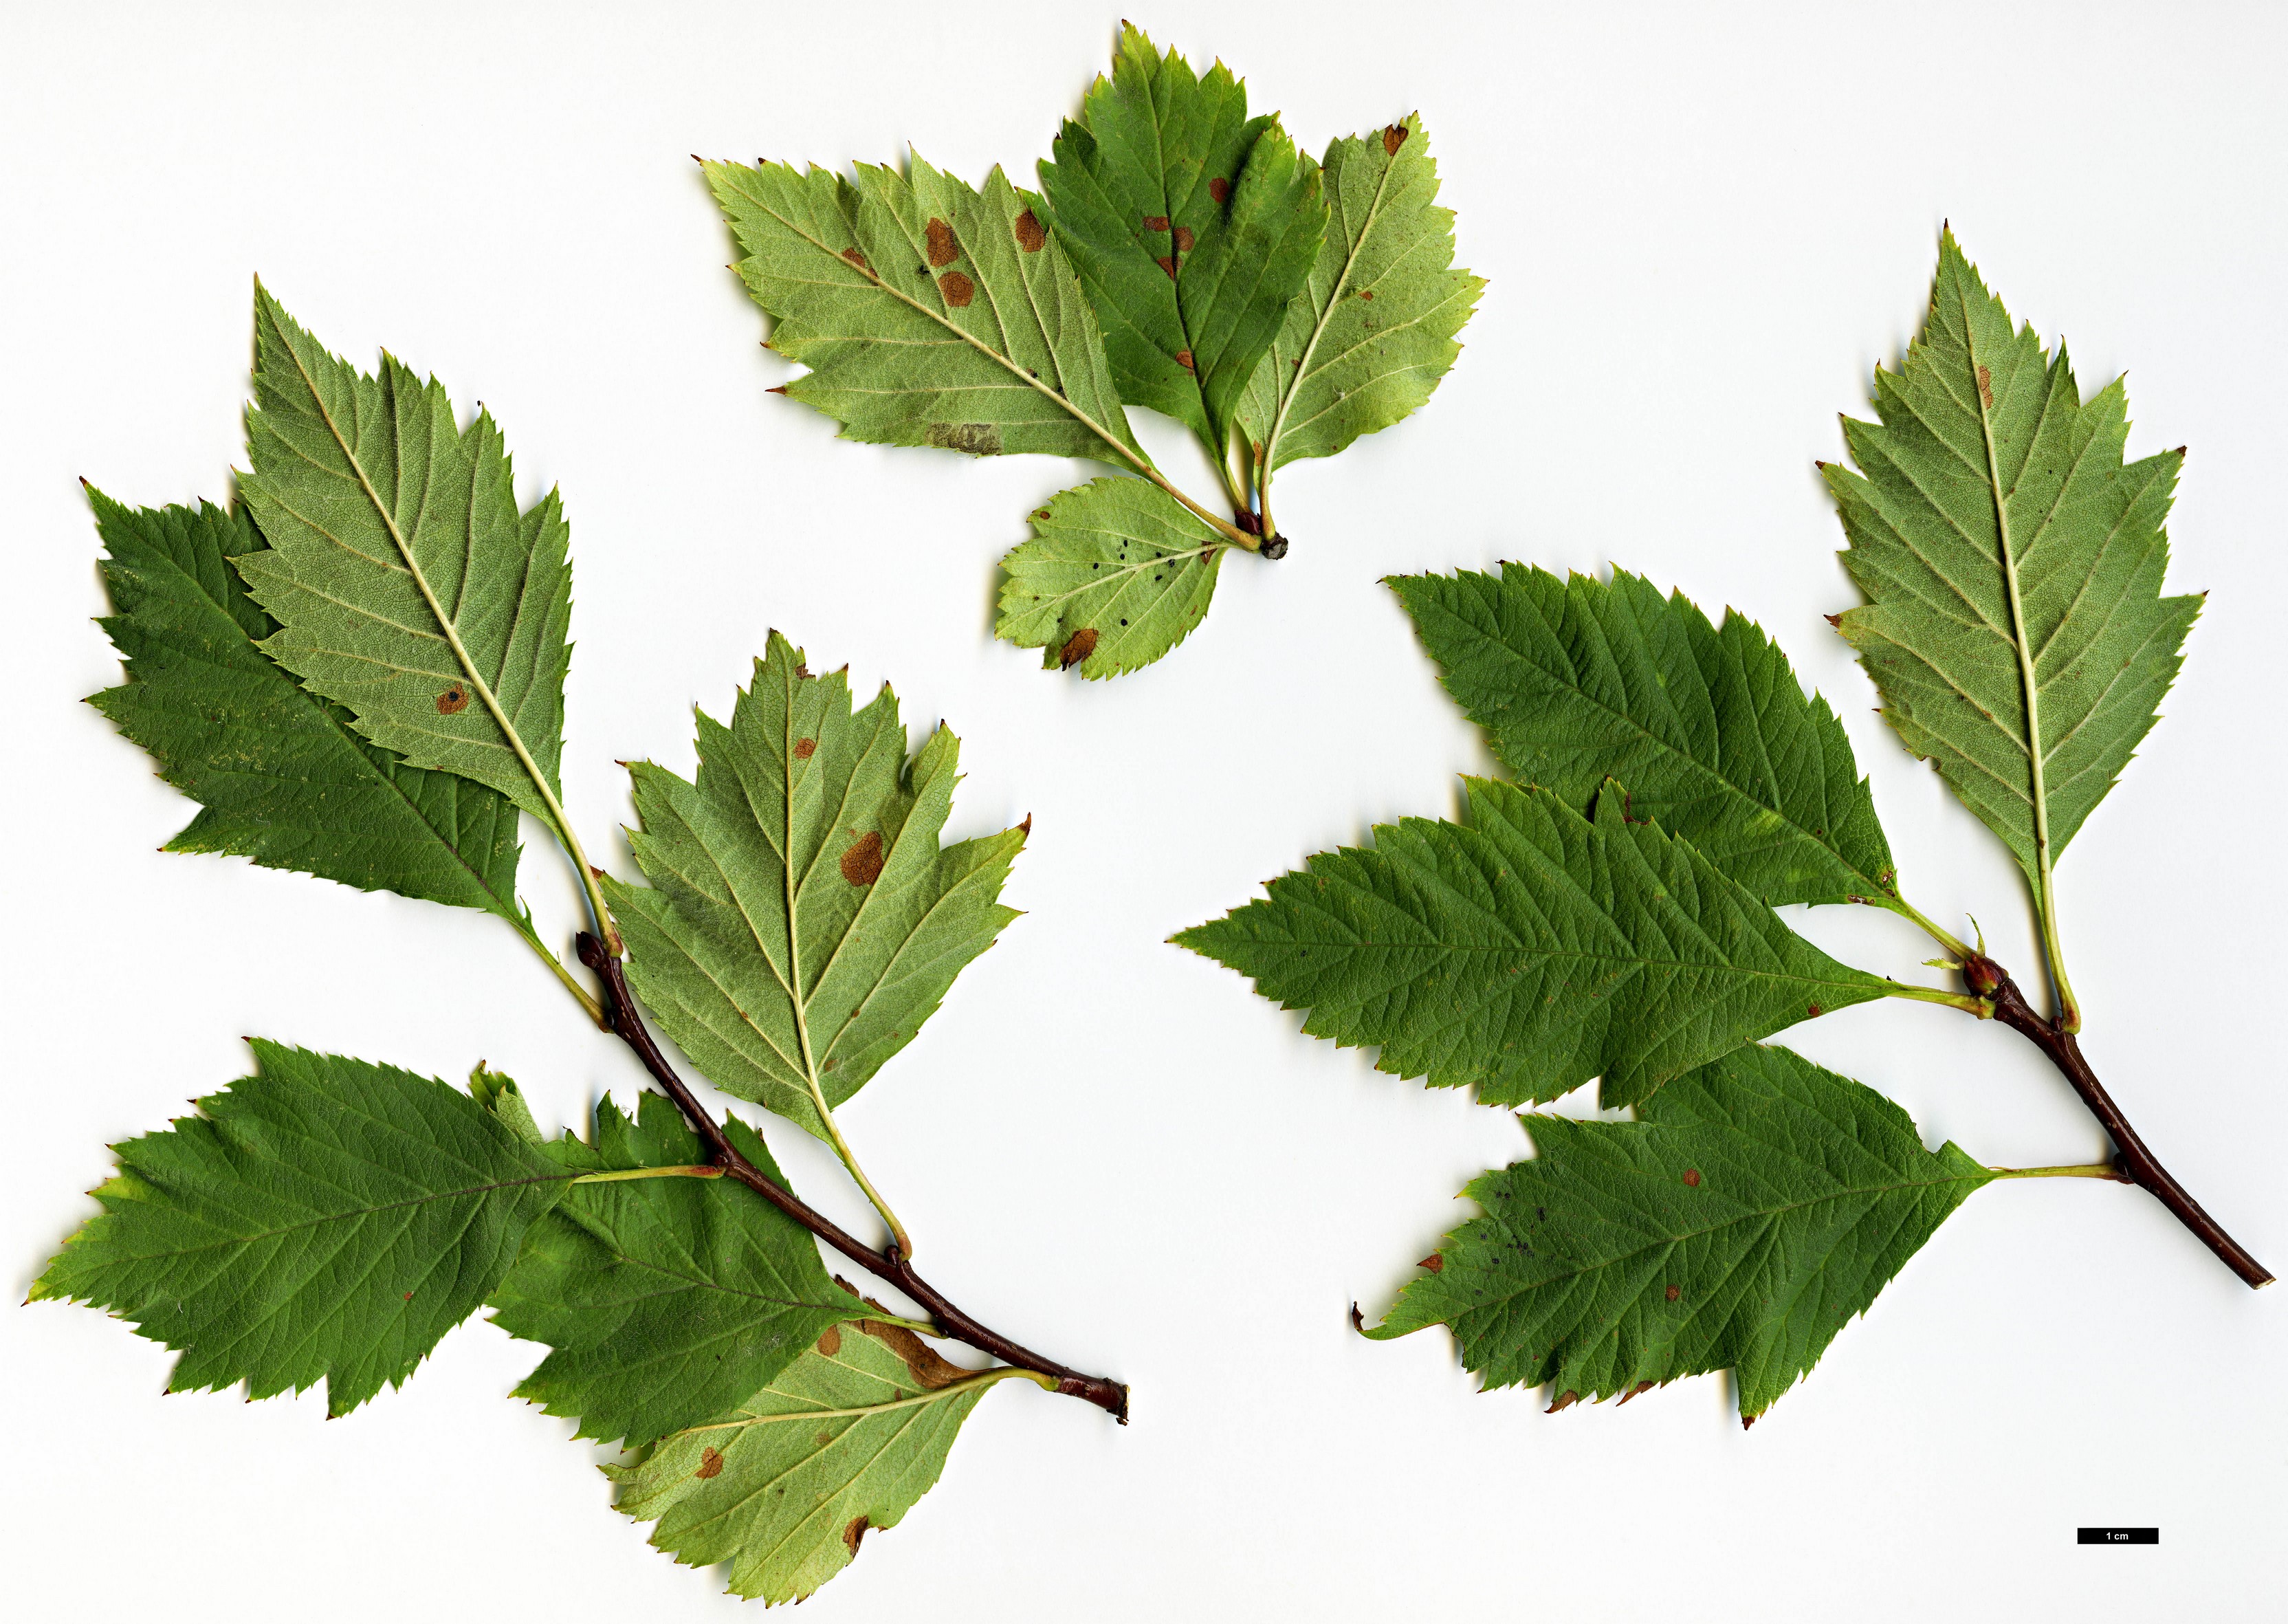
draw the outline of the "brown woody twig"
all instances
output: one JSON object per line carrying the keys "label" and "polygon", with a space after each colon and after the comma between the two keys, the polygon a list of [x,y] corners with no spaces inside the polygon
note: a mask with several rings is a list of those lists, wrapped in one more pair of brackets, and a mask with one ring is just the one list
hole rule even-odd
{"label": "brown woody twig", "polygon": [[894,1245],[883,1252],[870,1248],[769,1177],[742,1155],[670,1065],[647,1030],[627,985],[622,960],[606,953],[595,935],[583,931],[576,939],[579,959],[603,981],[608,1029],[628,1044],[706,1145],[711,1161],[856,1264],[889,1282],[924,1308],[946,1335],[1015,1366],[1053,1378],[1056,1391],[1093,1403],[1126,1425],[1129,1389],[1125,1384],[1083,1373],[1043,1357],[978,1323],[923,1280]]}

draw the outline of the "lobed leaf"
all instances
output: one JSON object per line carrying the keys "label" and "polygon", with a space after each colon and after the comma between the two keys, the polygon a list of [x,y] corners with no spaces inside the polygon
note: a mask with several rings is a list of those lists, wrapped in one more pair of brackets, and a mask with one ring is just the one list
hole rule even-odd
{"label": "lobed leaf", "polygon": [[2054,360],[1986,288],[1949,231],[1943,237],[1927,323],[1898,371],[1876,371],[1878,424],[1845,419],[1846,441],[1861,472],[1825,466],[1850,544],[1842,558],[1868,601],[1838,621],[1883,696],[1886,717],[1911,752],[1932,761],[1960,798],[2010,848],[2038,894],[2046,871],[2110,788],[2156,720],[2202,599],[2160,596],[2168,549],[2164,528],[2183,451],[2167,451],[2125,466],[2125,392],[2117,379],[2085,403],[2062,347]]}
{"label": "lobed leaf", "polygon": [[1805,695],[1780,649],[1752,623],[1728,609],[1720,631],[1679,593],[1664,599],[1646,580],[1617,569],[1609,585],[1507,563],[1499,574],[1394,577],[1392,580],[1451,693],[1515,776],[1584,808],[1609,777],[1627,784],[1632,815],[1653,819],[1769,904],[1836,902],[1896,895],[1892,856],[1845,734],[1823,699]]}
{"label": "lobed leaf", "polygon": [[1005,1368],[978,1373],[950,1365],[905,1329],[865,1320],[826,1332],[779,1376],[713,1422],[661,1439],[638,1464],[603,1469],[620,1486],[618,1509],[638,1520],[657,1519],[650,1543],[690,1565],[728,1564],[730,1592],[774,1603],[804,1599],[850,1563],[868,1532],[894,1527],[937,1479],[959,1428],[989,1387],[1020,1373]]}
{"label": "lobed leaf", "polygon": [[1346,1046],[1380,1045],[1377,1069],[1443,1087],[1472,1086],[1485,1103],[1552,1100],[1597,1076],[1605,1107],[1642,1102],[1671,1080],[1742,1045],[1805,1019],[1885,994],[1885,982],[1839,963],[1787,928],[1766,905],[1687,842],[1627,815],[1618,789],[1599,795],[1593,822],[1549,791],[1468,778],[1469,825],[1413,818],[1374,829],[1374,849],[1325,852],[1267,887],[1268,896],[1173,939],[1253,978],[1263,995],[1308,1013],[1303,1030]]}
{"label": "lobed leaf", "polygon": [[[745,1186],[728,1179],[659,1178],[574,1185],[555,1209],[533,1227],[518,1263],[490,1295],[496,1322],[511,1333],[553,1349],[515,1392],[556,1415],[580,1418],[578,1436],[640,1444],[711,1418],[771,1380],[827,1328],[860,1311],[860,1303],[828,1277],[809,1232]],[[562,1152],[582,1172],[703,1165],[707,1156],[696,1135],[665,1096],[646,1093],[632,1120],[607,1099],[598,1105],[592,1143],[568,1142]],[[733,1117],[726,1129],[746,1158],[778,1182],[786,1182],[759,1137]]]}
{"label": "lobed leaf", "polygon": [[1750,1045],[1668,1085],[1629,1122],[1584,1122],[1537,1115],[1524,1118],[1539,1155],[1478,1178],[1465,1191],[1484,1213],[1452,1233],[1370,1336],[1387,1338],[1443,1323],[1484,1387],[1550,1384],[1559,1403],[1635,1393],[1691,1373],[1734,1368],[1743,1422],[1752,1422],[1804,1374],[1964,1199],[1994,1175],[1950,1142],[1927,1151],[1907,1113],[1872,1090],[1777,1047]]}
{"label": "lobed leaf", "polygon": [[168,1390],[221,1388],[243,1380],[253,1399],[326,1381],[330,1414],[339,1415],[407,1377],[445,1333],[473,1312],[512,1266],[528,1228],[556,1205],[569,1175],[490,1107],[440,1082],[390,1067],[250,1039],[258,1070],[226,1091],[195,1102],[202,1114],[115,1146],[120,1172],[94,1192],[105,1209],[74,1235],[34,1285],[31,1298],[68,1298],[105,1308],[181,1354]]}
{"label": "lobed leaf", "polygon": [[703,171],[744,255],[736,267],[757,304],[774,319],[769,346],[811,370],[783,391],[838,419],[846,438],[879,443],[934,446],[977,454],[1022,452],[1100,458],[1127,468],[1149,466],[1128,427],[1094,316],[1064,253],[1029,197],[1017,192],[997,166],[980,192],[914,156],[907,177],[885,167],[858,165],[854,182],[816,168],[709,163]]}
{"label": "lobed leaf", "polygon": [[1320,174],[1329,219],[1324,243],[1306,284],[1291,301],[1271,348],[1248,381],[1237,418],[1265,475],[1296,459],[1334,455],[1360,437],[1397,423],[1424,404],[1460,353],[1457,336],[1472,314],[1485,281],[1454,266],[1453,212],[1435,203],[1439,181],[1418,114],[1401,123],[1331,143]]}
{"label": "lobed leaf", "polygon": [[163,849],[234,855],[357,887],[489,911],[526,929],[514,894],[519,852],[515,808],[497,792],[452,774],[414,768],[360,736],[342,710],[313,693],[257,646],[280,628],[250,596],[233,566],[266,546],[244,512],[212,506],[129,509],[89,488],[107,553],[103,577],[116,612],[101,622],[125,661],[127,681],[89,700],[155,760],[161,776],[203,808]]}
{"label": "lobed leaf", "polygon": [[487,412],[460,430],[446,392],[385,354],[379,375],[365,376],[324,349],[257,284],[256,405],[247,417],[251,471],[240,487],[269,546],[235,561],[254,600],[281,625],[260,647],[317,693],[347,708],[361,733],[418,768],[443,769],[487,785],[554,825],[571,593],[567,529],[556,492],[520,514],[503,438]]}
{"label": "lobed leaf", "polygon": [[1045,649],[1045,667],[1077,667],[1084,678],[1106,678],[1138,669],[1161,657],[1189,634],[1205,613],[1227,543],[1164,490],[1142,480],[1106,477],[1062,493],[1030,515],[1034,537],[1007,554],[996,633],[1019,647]]}
{"label": "lobed leaf", "polygon": [[728,727],[698,717],[698,775],[689,782],[647,762],[632,768],[640,828],[629,838],[651,888],[605,882],[630,950],[629,977],[661,1026],[715,1085],[830,1138],[821,1113],[852,1096],[933,1012],[956,975],[1016,914],[997,899],[1026,831],[1021,828],[940,848],[957,768],[958,741],[941,726],[910,763],[894,695],[887,689],[854,714],[846,675],[811,676],[800,653],[775,632]]}
{"label": "lobed leaf", "polygon": [[1244,88],[1219,61],[1202,78],[1172,50],[1162,55],[1140,29],[1124,23],[1110,77],[1100,76],[1085,96],[1080,119],[1066,121],[1039,172],[1052,224],[1091,298],[1121,399],[1151,408],[1191,426],[1219,459],[1237,404],[1309,275],[1327,227],[1315,171],[1271,115],[1247,116]]}

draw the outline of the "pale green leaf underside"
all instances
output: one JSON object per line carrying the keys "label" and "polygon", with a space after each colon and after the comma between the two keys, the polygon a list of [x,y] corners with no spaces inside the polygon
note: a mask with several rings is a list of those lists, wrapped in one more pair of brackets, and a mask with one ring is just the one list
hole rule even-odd
{"label": "pale green leaf underside", "polygon": [[1139,28],[1124,24],[1109,78],[1100,76],[1087,93],[1080,119],[1066,122],[1039,173],[1052,222],[1092,300],[1121,397],[1188,424],[1219,457],[1236,404],[1307,278],[1325,231],[1326,212],[1313,169],[1271,115],[1248,117],[1244,88],[1219,61],[1202,78],[1172,50],[1162,55]]}
{"label": "pale green leaf underside", "polygon": [[933,446],[980,454],[1025,452],[1099,458],[1129,469],[1149,466],[1131,434],[1085,294],[1045,221],[996,167],[980,192],[914,156],[908,176],[886,167],[857,165],[854,181],[816,168],[707,163],[704,173],[744,255],[737,267],[756,302],[774,319],[770,346],[810,370],[784,391],[836,418],[849,439],[892,444]]}
{"label": "pale green leaf underside", "polygon": [[[2160,596],[2168,553],[2164,525],[2183,454],[2165,451],[2125,466],[2125,392],[2117,378],[2084,404],[2064,351],[2050,358],[2029,326],[2017,328],[1948,234],[1943,239],[1927,324],[1898,372],[1876,372],[1878,425],[1846,419],[1846,440],[1861,474],[1831,465],[1824,470],[1851,544],[1842,557],[1868,601],[1839,622],[1886,699],[1885,713],[1910,750],[1932,760],[1959,796],[2008,846],[2037,888],[2042,887],[2037,766],[2052,864],[2133,756],[2176,673],[2200,598]],[[2030,712],[2021,650],[2031,664],[2035,704]],[[2030,736],[2029,714],[2039,717],[2038,749]]]}
{"label": "pale green leaf underside", "polygon": [[154,758],[162,776],[203,807],[164,850],[229,854],[357,887],[489,911],[525,929],[513,894],[519,853],[515,809],[498,792],[451,774],[416,769],[359,736],[344,712],[306,689],[256,645],[278,627],[249,596],[233,565],[265,545],[244,514],[211,506],[129,510],[89,490],[107,554],[102,569],[115,612],[102,622],[125,661],[128,681],[89,701]]}
{"label": "pale green leaf underside", "polygon": [[[519,1262],[490,1296],[497,1323],[515,1336],[548,1344],[553,1350],[515,1391],[552,1413],[580,1418],[579,1436],[640,1444],[711,1418],[771,1380],[830,1326],[864,1310],[827,1275],[809,1232],[735,1180],[667,1177],[573,1186],[557,1208],[533,1227]],[[607,1099],[598,1105],[592,1144],[566,1144],[569,1163],[584,1171],[701,1165],[708,1158],[695,1134],[664,1095],[647,1092],[632,1121]],[[775,1182],[785,1182],[759,1136],[733,1117],[726,1126],[741,1153]]]}
{"label": "pale green leaf underside", "polygon": [[1835,961],[1786,927],[1769,908],[1689,846],[1650,824],[1628,822],[1619,785],[1598,796],[1593,823],[1547,791],[1468,778],[1469,825],[1413,818],[1374,829],[1375,848],[1323,853],[1267,887],[1268,896],[1174,938],[1247,975],[1283,1007],[1308,1009],[1303,1030],[1346,1046],[1380,1045],[1377,1068],[1439,1087],[1472,1086],[1483,1103],[1507,1104],[1552,1100],[1597,1076],[1605,1106],[1643,1101],[1666,1082],[1742,1045],[1807,1018],[1883,995],[1887,983]]}
{"label": "pale green leaf underside", "polygon": [[1784,657],[1754,624],[1728,610],[1720,630],[1679,593],[1664,598],[1645,580],[1617,569],[1609,584],[1505,563],[1499,576],[1467,572],[1392,578],[1448,688],[1514,775],[1584,808],[1609,776],[1627,785],[1632,816],[1653,818],[1750,890],[1772,904],[1828,903],[1895,894],[1895,875],[1888,847],[1842,728],[1823,698],[1805,696]]}
{"label": "pale green leaf underside", "polygon": [[251,1398],[327,1382],[329,1413],[340,1415],[409,1373],[445,1333],[473,1311],[513,1262],[528,1225],[549,1211],[565,1188],[565,1171],[484,1105],[441,1082],[388,1067],[253,1040],[257,1072],[196,1104],[203,1114],[115,1146],[120,1171],[95,1192],[105,1211],[84,1224],[38,1278],[31,1296],[82,1300],[136,1323],[139,1333],[181,1352],[169,1390],[221,1388],[243,1380]]}
{"label": "pale green leaf underside", "polygon": [[1140,480],[1108,476],[1060,494],[1030,516],[1034,537],[1005,555],[997,634],[1019,647],[1045,649],[1046,667],[1076,665],[1084,678],[1106,678],[1139,669],[1164,655],[1197,626],[1208,606],[1227,543],[1161,488]]}
{"label": "pale green leaf underside", "polygon": [[1667,1086],[1627,1124],[1527,1117],[1538,1155],[1475,1180],[1466,1191],[1485,1214],[1457,1230],[1371,1335],[1392,1336],[1444,1323],[1485,1387],[1548,1384],[1557,1395],[1597,1399],[1709,1371],[1735,1369],[1742,1417],[1752,1421],[1800,1378],[1958,1206],[1993,1175],[1950,1142],[1927,1151],[1906,1112],[1872,1090],[1776,1047],[1749,1046]]}
{"label": "pale green leaf underside", "polygon": [[620,1485],[618,1508],[634,1519],[657,1521],[650,1543],[689,1565],[728,1564],[731,1592],[771,1603],[800,1600],[848,1565],[869,1531],[893,1527],[936,1481],[959,1428],[988,1387],[1014,1373],[973,1375],[939,1358],[909,1332],[868,1321],[830,1332],[771,1382],[708,1426],[663,1438],[638,1465],[604,1469]]}
{"label": "pale green leaf underside", "polygon": [[1239,413],[1240,426],[1271,472],[1298,458],[1333,456],[1361,436],[1395,424],[1423,405],[1460,353],[1457,336],[1474,311],[1485,281],[1454,266],[1453,214],[1435,203],[1439,182],[1418,114],[1385,129],[1333,141],[1321,176],[1330,224],[1307,284],[1291,302],[1272,347],[1248,384]]}
{"label": "pale green leaf underside", "polygon": [[240,488],[269,547],[237,561],[253,597],[282,627],[261,646],[317,693],[346,707],[366,736],[417,767],[444,769],[487,785],[554,824],[571,597],[567,530],[555,492],[520,515],[502,436],[486,412],[461,430],[445,391],[385,354],[379,376],[368,378],[326,351],[258,286],[256,405],[247,417],[251,471]]}
{"label": "pale green leaf underside", "polygon": [[658,1023],[714,1084],[830,1138],[813,1098],[839,1105],[914,1036],[963,967],[1016,915],[997,898],[1025,832],[1021,828],[940,848],[957,773],[958,742],[941,727],[908,765],[905,731],[889,689],[854,715],[845,675],[810,676],[799,652],[775,632],[727,728],[699,716],[697,779],[689,783],[647,762],[632,769],[640,825],[630,840],[650,888],[606,882],[630,950],[629,976]]}

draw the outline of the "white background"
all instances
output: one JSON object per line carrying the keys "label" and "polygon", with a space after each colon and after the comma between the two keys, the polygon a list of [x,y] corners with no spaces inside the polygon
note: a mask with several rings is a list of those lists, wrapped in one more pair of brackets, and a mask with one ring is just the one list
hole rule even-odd
{"label": "white background", "polygon": [[[640,1078],[500,926],[480,916],[157,848],[193,811],[80,697],[116,680],[78,474],[138,505],[225,497],[240,449],[255,273],[327,344],[367,365],[383,345],[498,416],[528,499],[561,482],[578,570],[565,788],[592,850],[626,872],[624,758],[691,767],[690,704],[723,714],[770,625],[965,739],[957,835],[1035,817],[1010,896],[1027,912],[845,1118],[939,1284],[991,1325],[1135,1387],[1135,1424],[1014,1387],[982,1405],[938,1489],[811,1604],[827,1620],[1513,1617],[1555,1620],[2277,1620],[2288,1485],[2288,1294],[2250,1294],[2138,1191],[2092,1182],[2004,1184],[1976,1196],[1751,1436],[1720,1375],[1552,1417],[1537,1393],[1475,1394],[1442,1332],[1375,1345],[1350,1333],[1464,1213],[1452,1191],[1525,1143],[1509,1117],[1374,1071],[1164,936],[1250,898],[1258,882],[1398,814],[1445,815],[1487,753],[1443,696],[1381,575],[1525,558],[1560,569],[1624,564],[1758,617],[1842,713],[1919,905],[1950,923],[1975,912],[2004,961],[2032,970],[2026,907],[1998,847],[1886,733],[1870,686],[1818,617],[1855,602],[1814,465],[1919,323],[1944,217],[2018,314],[2071,340],[2085,390],[2132,366],[2133,455],[2189,442],[2169,583],[2212,593],[2164,722],[2063,864],[2063,919],[2094,1062],[2165,1160],[2263,1258],[2288,1264],[2280,1047],[2281,616],[2288,213],[2283,15],[2272,7],[1159,5],[1137,20],[1198,60],[1222,55],[1308,147],[1422,109],[1468,265],[1491,280],[1457,371],[1414,420],[1280,482],[1285,561],[1233,561],[1202,630],[1145,674],[1083,685],[989,638],[994,565],[1031,506],[1092,468],[851,445],[789,400],[690,155],[886,161],[910,139],[957,172],[1028,171],[1108,52],[1117,12],[1095,5],[485,6],[6,6],[0,52],[0,461],[9,1086],[0,1149],[0,1268],[16,1298],[91,1204],[107,1152],[243,1072],[248,1032],[460,1077],[480,1057],[519,1078],[552,1128]],[[645,1547],[567,1425],[504,1397],[538,1354],[481,1322],[452,1333],[407,1388],[329,1424],[321,1401],[161,1394],[171,1356],[94,1311],[47,1302],[0,1313],[5,1610],[24,1620],[731,1619],[742,1604]],[[1926,1131],[1998,1165],[2093,1160],[2101,1136],[2030,1046],[1940,1008],[1885,1003],[1797,1028],[1788,1041],[1903,1100]],[[1912,975],[1927,945],[1893,919],[1830,909],[1800,926],[1869,968]],[[865,1214],[801,1134],[772,1133],[801,1188],[854,1223]],[[554,931],[574,917],[552,849],[528,838],[527,880]],[[2077,1548],[2079,1523],[2158,1524],[2158,1548]]]}

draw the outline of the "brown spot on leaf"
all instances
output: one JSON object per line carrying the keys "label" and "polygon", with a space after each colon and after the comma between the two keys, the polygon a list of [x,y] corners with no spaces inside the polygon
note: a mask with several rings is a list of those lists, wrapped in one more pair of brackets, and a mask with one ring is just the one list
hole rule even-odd
{"label": "brown spot on leaf", "polygon": [[1434,1274],[1442,1271],[1443,1264],[1442,1255],[1434,1254],[1418,1262],[1417,1266]]}
{"label": "brown spot on leaf", "polygon": [[1371,289],[1360,289],[1357,297],[1362,300],[1370,302],[1375,298]]}
{"label": "brown spot on leaf", "polygon": [[973,1373],[942,1358],[910,1329],[873,1320],[856,1321],[858,1329],[881,1341],[903,1360],[916,1384],[926,1390],[941,1389]]}
{"label": "brown spot on leaf", "polygon": [[1814,1002],[1807,1005],[1807,1018],[1818,1018],[1823,1013],[1823,1008],[1820,1004]]}
{"label": "brown spot on leaf", "polygon": [[1188,371],[1195,370],[1195,361],[1192,352],[1187,348],[1178,351],[1175,358],[1179,365]]}
{"label": "brown spot on leaf", "polygon": [[1015,235],[1022,250],[1029,254],[1038,252],[1045,244],[1048,235],[1031,210],[1028,209],[1021,211],[1014,222]]}
{"label": "brown spot on leaf", "polygon": [[1839,630],[1841,615],[1838,613],[1823,617],[1831,626]]}
{"label": "brown spot on leaf", "polygon": [[1179,252],[1188,252],[1194,246],[1196,240],[1195,235],[1190,228],[1184,227],[1176,227],[1173,235],[1174,246]]}
{"label": "brown spot on leaf", "polygon": [[1168,231],[1170,224],[1168,217],[1162,215],[1148,215],[1143,217],[1143,227],[1148,231],[1162,233]]}
{"label": "brown spot on leaf", "polygon": [[829,1431],[822,1430],[814,1435],[814,1447],[824,1448],[831,1443],[832,1436]]}
{"label": "brown spot on leaf", "polygon": [[711,1479],[719,1474],[722,1469],[724,1458],[719,1450],[711,1445],[703,1447],[701,1463],[694,1475],[700,1479]]}
{"label": "brown spot on leaf", "polygon": [[1682,1182],[1688,1187],[1698,1187],[1701,1182],[1701,1175],[1697,1168],[1688,1168],[1682,1176]]}
{"label": "brown spot on leaf", "polygon": [[411,1301],[413,1296],[413,1293],[409,1291],[404,1294],[404,1300],[408,1302]]}
{"label": "brown spot on leaf", "polygon": [[956,271],[947,273],[940,278],[939,284],[941,291],[948,304],[957,308],[967,306],[973,301],[976,286],[965,274]]}
{"label": "brown spot on leaf", "polygon": [[840,871],[847,882],[855,887],[870,886],[878,879],[884,866],[882,839],[878,832],[870,831],[855,841],[843,855],[839,861]]}
{"label": "brown spot on leaf", "polygon": [[1680,1295],[1680,1287],[1672,1284],[1666,1286],[1664,1295],[1666,1301],[1672,1302],[1678,1301]]}
{"label": "brown spot on leaf", "polygon": [[1742,1417],[1742,1424],[1744,1431],[1751,1428],[1758,1417],[1755,1415],[1744,1413]]}
{"label": "brown spot on leaf", "polygon": [[1546,1409],[1545,1413],[1556,1413],[1570,1406],[1577,1401],[1579,1397],[1577,1391],[1569,1389]]}
{"label": "brown spot on leaf", "polygon": [[1994,401],[1990,385],[1990,372],[1988,367],[1982,364],[1976,370],[1980,394],[1983,406],[1990,410],[1993,410]]}
{"label": "brown spot on leaf", "polygon": [[822,1357],[831,1357],[838,1353],[842,1340],[841,1330],[839,1325],[829,1326],[821,1335],[816,1345],[817,1351]]}
{"label": "brown spot on leaf", "polygon": [[1172,280],[1177,275],[1176,265],[1171,257],[1159,257],[1156,262]]}
{"label": "brown spot on leaf", "polygon": [[862,1513],[854,1517],[844,1531],[843,1540],[853,1557],[857,1554],[863,1537],[870,1526],[867,1515]]}
{"label": "brown spot on leaf", "polygon": [[1052,516],[1052,511],[1048,506],[1034,511],[1031,516],[1034,521],[1048,521]]}
{"label": "brown spot on leaf", "polygon": [[927,256],[930,266],[934,268],[941,268],[949,264],[958,256],[959,251],[953,231],[942,219],[933,218],[928,221],[926,230]]}
{"label": "brown spot on leaf", "polygon": [[925,440],[931,445],[976,455],[997,455],[1003,448],[999,426],[988,423],[933,423],[925,431]]}
{"label": "brown spot on leaf", "polygon": [[1621,1397],[1620,1404],[1625,1405],[1635,1397],[1639,1396],[1653,1388],[1656,1384],[1650,1379],[1646,1379],[1638,1383]]}
{"label": "brown spot on leaf", "polygon": [[1099,633],[1094,627],[1084,627],[1075,632],[1063,646],[1060,654],[1061,667],[1068,669],[1088,657],[1095,650],[1099,639]]}
{"label": "brown spot on leaf", "polygon": [[870,274],[871,268],[864,254],[860,251],[854,247],[841,251],[841,258],[860,270]]}
{"label": "brown spot on leaf", "polygon": [[1393,124],[1385,128],[1382,136],[1383,143],[1386,155],[1394,155],[1410,133],[1403,124]]}
{"label": "brown spot on leaf", "polygon": [[807,760],[814,755],[817,746],[815,738],[803,737],[798,740],[793,748],[793,754],[797,760]]}
{"label": "brown spot on leaf", "polygon": [[812,675],[806,663],[798,663],[795,668],[795,675],[799,679],[808,680]]}
{"label": "brown spot on leaf", "polygon": [[1211,179],[1209,183],[1210,195],[1215,203],[1221,204],[1227,201],[1230,192],[1230,183],[1227,179],[1218,177]]}
{"label": "brown spot on leaf", "polygon": [[437,711],[442,714],[456,714],[466,709],[470,702],[469,691],[462,683],[455,682],[440,693],[435,702]]}

